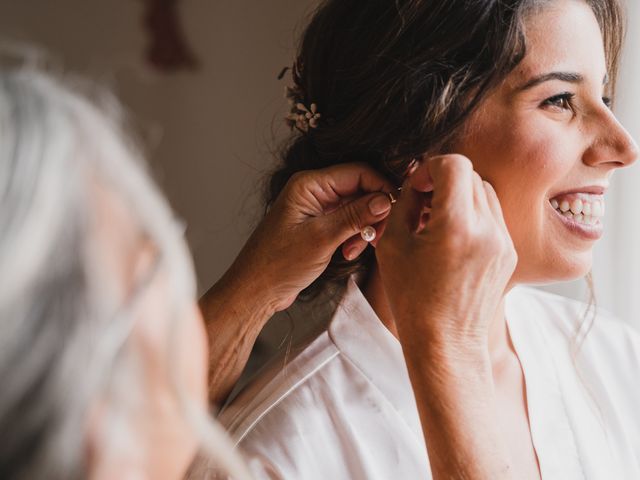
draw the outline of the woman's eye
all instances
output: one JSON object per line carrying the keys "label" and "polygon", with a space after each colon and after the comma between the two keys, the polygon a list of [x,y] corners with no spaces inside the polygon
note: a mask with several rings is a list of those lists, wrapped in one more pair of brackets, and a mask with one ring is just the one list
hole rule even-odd
{"label": "woman's eye", "polygon": [[573,110],[572,101],[575,95],[571,93],[566,92],[549,98],[542,103],[542,106],[553,107],[562,110]]}
{"label": "woman's eye", "polygon": [[606,107],[610,108],[612,107],[612,99],[609,97],[603,97],[602,100]]}

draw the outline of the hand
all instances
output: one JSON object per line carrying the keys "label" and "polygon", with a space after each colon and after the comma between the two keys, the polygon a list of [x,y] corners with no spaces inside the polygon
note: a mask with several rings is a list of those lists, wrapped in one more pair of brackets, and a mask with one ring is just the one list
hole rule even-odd
{"label": "hand", "polygon": [[375,225],[380,235],[391,206],[388,196],[384,192],[392,191],[391,184],[370,168],[360,164],[346,164],[312,172],[302,172],[292,177],[264,219],[252,235],[229,270],[199,301],[209,339],[209,393],[212,404],[222,404],[243,370],[257,336],[264,325],[273,314],[288,307],[303,289],[310,285],[326,268],[335,251],[341,246],[346,259],[356,258],[366,247],[366,242],[360,238],[359,232],[367,225]]}
{"label": "hand", "polygon": [[423,341],[427,338],[440,345],[459,350],[487,349],[489,325],[496,313],[516,265],[517,256],[505,224],[500,205],[494,189],[475,172],[468,158],[457,155],[444,155],[424,161],[405,183],[402,193],[389,218],[385,234],[377,246],[376,252],[381,276],[402,341],[403,333],[406,341]]}
{"label": "hand", "polygon": [[341,245],[343,254],[347,260],[355,259],[368,245],[358,234],[366,225],[374,225],[380,237],[391,205],[387,194],[380,192],[392,192],[392,185],[373,169],[362,164],[344,164],[316,171],[300,172],[291,178],[264,219],[255,231],[240,254],[232,271],[234,275],[244,278],[252,277],[266,296],[273,312],[285,309],[293,302],[300,292],[311,284],[326,269],[332,256]]}
{"label": "hand", "polygon": [[504,436],[498,425],[493,379],[488,347],[489,326],[497,312],[517,261],[516,253],[504,222],[499,202],[491,185],[482,181],[467,158],[455,154],[425,160],[404,184],[402,193],[389,218],[385,234],[376,250],[381,279],[393,313],[422,425],[433,478],[510,479],[513,471]]}

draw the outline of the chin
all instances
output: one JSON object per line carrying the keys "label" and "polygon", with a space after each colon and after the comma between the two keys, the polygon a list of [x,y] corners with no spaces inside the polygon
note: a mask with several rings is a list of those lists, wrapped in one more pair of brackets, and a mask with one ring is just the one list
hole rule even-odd
{"label": "chin", "polygon": [[558,267],[553,269],[557,271],[558,281],[571,281],[585,277],[591,270],[593,265],[593,250],[591,249],[581,253],[571,252],[567,252],[560,263],[558,261]]}
{"label": "chin", "polygon": [[525,266],[519,264],[514,275],[517,280],[515,283],[537,285],[544,285],[562,282],[566,282],[580,279],[585,277],[591,270],[593,262],[593,252],[590,250],[582,253],[570,252],[558,253],[552,257],[547,257],[535,265]]}

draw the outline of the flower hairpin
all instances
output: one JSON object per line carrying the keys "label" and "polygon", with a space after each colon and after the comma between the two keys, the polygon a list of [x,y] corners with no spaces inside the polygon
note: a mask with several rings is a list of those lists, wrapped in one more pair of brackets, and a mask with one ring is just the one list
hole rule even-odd
{"label": "flower hairpin", "polygon": [[317,104],[312,102],[308,107],[301,102],[295,99],[300,98],[299,91],[290,87],[285,87],[285,95],[289,100],[291,107],[291,111],[285,118],[288,124],[292,128],[296,128],[303,133],[307,133],[310,128],[317,128],[321,115],[318,111]]}
{"label": "flower hairpin", "polygon": [[308,109],[303,103],[297,102],[290,113],[286,118],[290,126],[298,128],[302,132],[307,133],[310,128],[317,128],[319,119],[321,118],[321,114],[317,110],[317,105],[313,102]]}

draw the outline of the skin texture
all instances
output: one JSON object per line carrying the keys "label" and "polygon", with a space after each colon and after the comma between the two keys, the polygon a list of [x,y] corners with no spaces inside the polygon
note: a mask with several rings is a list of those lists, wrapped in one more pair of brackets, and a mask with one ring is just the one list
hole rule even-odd
{"label": "skin texture", "polygon": [[[637,147],[602,99],[608,95],[603,80],[607,75],[602,39],[595,17],[587,5],[580,1],[571,0],[554,3],[530,19],[526,27],[528,50],[527,57],[470,122],[469,131],[456,148],[456,152],[469,157],[480,176],[494,186],[502,203],[506,222],[520,258],[512,283],[547,283],[578,278],[585,275],[591,268],[593,242],[567,233],[547,201],[560,192],[591,185],[607,185],[614,170],[632,163],[637,155]],[[546,82],[523,92],[518,89],[532,78],[546,72],[576,72],[584,77],[584,81],[576,84],[555,80]],[[576,94],[570,105],[558,100],[542,105],[549,98],[565,92]]]}
{"label": "skin texture", "polygon": [[[521,369],[506,330],[502,303],[504,292],[517,283],[554,281],[580,276],[590,269],[592,242],[577,238],[558,223],[548,203],[554,192],[607,180],[613,169],[634,162],[638,150],[602,102],[605,60],[596,20],[583,2],[566,0],[540,12],[528,22],[529,55],[507,81],[484,103],[455,148],[460,155],[429,160],[416,171],[395,208],[377,253],[381,271],[374,271],[365,293],[384,324],[401,339],[414,388],[435,478],[537,478],[539,474],[530,437]],[[361,174],[332,170],[296,176],[223,279],[200,301],[212,350],[207,353],[202,317],[196,308],[185,310],[177,343],[186,357],[175,360],[190,396],[201,402],[223,399],[243,367],[260,328],[273,312],[284,308],[323,271],[332,253],[346,241],[345,254],[358,252],[365,246],[355,235],[363,226],[380,222],[389,211],[374,215],[369,209],[369,201],[386,195],[358,195],[386,190],[385,182],[379,179],[364,182]],[[132,427],[141,452],[110,452],[101,433],[110,422],[98,403],[89,428],[91,464],[96,478],[175,478],[183,473],[197,446],[172,396],[166,370],[166,340],[170,334],[166,312],[167,285],[159,272],[139,302],[139,321],[134,332],[134,345],[144,360],[144,402],[137,406]],[[116,247],[113,258],[122,263],[118,285],[134,285],[136,266],[148,253],[144,241],[136,238],[125,208],[120,222],[104,221],[113,238],[132,238]],[[560,68],[579,72],[586,80],[580,85],[553,82],[516,95],[514,87],[532,75]],[[557,105],[542,104],[546,98],[568,90],[575,91],[579,108],[573,116]],[[424,217],[422,192],[435,189],[430,217]],[[206,371],[207,360],[213,371],[207,387]],[[427,231],[415,231],[421,220],[427,222]],[[416,337],[433,339],[428,345],[415,342]],[[359,196],[348,206],[336,207]]]}
{"label": "skin texture", "polygon": [[[416,396],[435,478],[540,478],[529,428],[523,374],[505,325],[503,296],[511,287],[523,283],[547,283],[580,277],[590,270],[594,243],[565,228],[549,201],[560,192],[592,185],[606,186],[614,170],[634,163],[639,149],[604,103],[606,66],[602,40],[596,19],[586,3],[575,0],[563,0],[536,12],[526,23],[528,53],[517,69],[485,100],[468,124],[454,150],[459,153],[425,161],[410,181],[407,196],[392,212],[386,232],[377,249],[379,269],[372,276],[364,292],[385,325],[401,340]],[[578,83],[553,80],[523,91],[520,87],[536,76],[557,71],[577,73],[584,79]],[[480,177],[494,187],[502,211],[487,210],[481,201]],[[509,272],[510,247],[501,234],[499,219],[503,217],[518,259]],[[424,214],[424,192],[434,189],[431,214]],[[567,91],[575,96],[569,101],[556,98]],[[426,222],[426,230],[416,232],[414,225]],[[491,238],[486,227],[493,222],[496,230]],[[494,252],[487,252],[487,241],[494,241]],[[484,188],[485,199],[491,203],[492,193]],[[417,346],[415,338],[428,339]]]}
{"label": "skin texture", "polygon": [[[186,396],[206,407],[209,401],[216,403],[224,399],[242,371],[257,336],[268,319],[277,311],[287,308],[301,291],[313,282],[327,266],[334,252],[341,247],[345,256],[358,256],[367,245],[358,235],[363,226],[378,224],[387,217],[392,205],[384,191],[391,191],[391,184],[368,167],[360,164],[349,164],[301,174],[292,178],[270,212],[253,234],[228,272],[200,301],[200,309],[195,304],[188,304],[177,320],[170,318],[170,285],[162,269],[152,274],[149,281],[145,281],[134,308],[135,322],[129,346],[139,360],[141,378],[140,391],[125,394],[131,413],[126,419],[135,448],[119,448],[108,443],[108,431],[113,422],[109,409],[110,399],[97,400],[90,415],[88,433],[88,455],[91,479],[181,478],[197,451],[197,440],[177,400],[169,374],[168,358],[181,381]],[[157,253],[147,239],[140,234],[138,226],[121,198],[97,182],[95,186],[97,200],[95,237],[97,268],[104,273],[104,295],[114,295],[123,305],[138,284],[152,272]],[[207,379],[207,368],[210,364],[211,373]],[[176,321],[178,328],[170,328]]]}
{"label": "skin texture", "polygon": [[230,269],[199,301],[205,317],[210,341],[210,399],[213,404],[220,404],[232,388],[246,362],[258,334],[268,319],[276,312],[288,308],[301,291],[312,283],[326,268],[334,252],[341,246],[344,256],[354,258],[367,246],[358,233],[366,226],[378,224],[388,215],[391,205],[387,195],[378,192],[391,191],[392,186],[371,168],[358,164],[350,164],[299,174],[291,179],[264,220],[254,232]]}
{"label": "skin texture", "polygon": [[[185,472],[195,453],[197,446],[196,438],[175,395],[175,387],[170,377],[168,358],[179,376],[185,395],[206,409],[206,354],[207,350],[206,335],[201,315],[195,305],[186,303],[176,319],[172,315],[172,306],[168,301],[172,294],[166,271],[160,267],[156,270],[157,251],[148,239],[143,235],[124,200],[107,187],[96,181],[94,188],[96,195],[95,257],[98,262],[97,269],[104,274],[102,283],[104,296],[116,296],[116,304],[124,305],[133,297],[130,312],[133,317],[133,327],[127,348],[135,357],[134,389],[127,388],[123,398],[104,398],[97,401],[90,415],[88,434],[90,477],[94,479],[178,478]],[[119,426],[124,419],[132,442],[110,442],[110,430]],[[115,417],[111,402],[125,405],[126,419]],[[177,323],[178,328],[170,328]]]}

